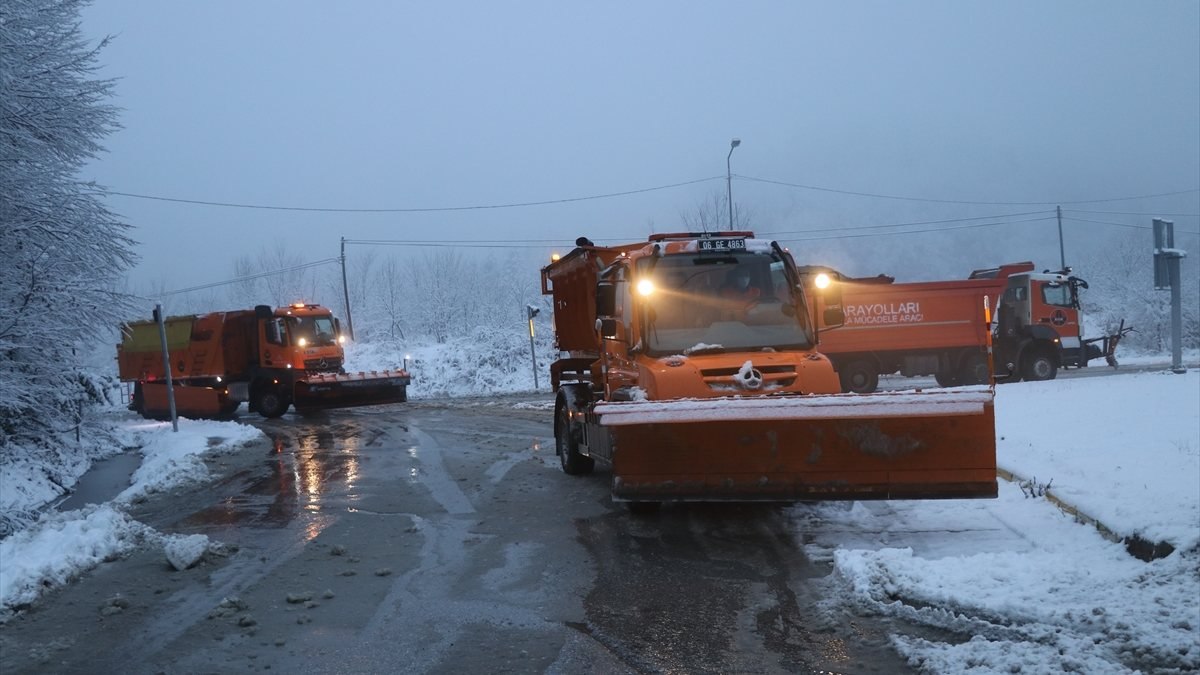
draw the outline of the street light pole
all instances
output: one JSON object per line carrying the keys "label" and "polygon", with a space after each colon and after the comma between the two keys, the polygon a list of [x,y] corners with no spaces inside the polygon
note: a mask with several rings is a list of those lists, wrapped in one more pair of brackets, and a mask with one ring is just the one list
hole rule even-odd
{"label": "street light pole", "polygon": [[733,150],[740,145],[740,139],[735,138],[731,140],[729,152],[727,156],[727,198],[729,215],[728,230],[733,231],[733,211],[731,191],[731,157]]}

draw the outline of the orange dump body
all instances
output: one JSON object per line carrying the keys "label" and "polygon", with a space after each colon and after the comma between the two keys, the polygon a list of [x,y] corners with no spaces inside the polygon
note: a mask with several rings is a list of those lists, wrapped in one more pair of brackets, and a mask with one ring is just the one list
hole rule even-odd
{"label": "orange dump body", "polygon": [[[582,246],[543,270],[543,292],[553,295],[557,344],[567,355],[552,366],[552,382],[559,391],[555,425],[558,452],[568,473],[585,473],[596,459],[611,464],[613,499],[632,502],[995,497],[996,489],[993,390],[983,386],[924,394],[839,395],[840,381],[829,360],[815,348],[813,299],[806,296],[791,257],[774,243],[754,239],[752,233],[721,233],[705,235],[661,235],[647,243],[613,247]],[[731,297],[745,304],[730,312]]]}

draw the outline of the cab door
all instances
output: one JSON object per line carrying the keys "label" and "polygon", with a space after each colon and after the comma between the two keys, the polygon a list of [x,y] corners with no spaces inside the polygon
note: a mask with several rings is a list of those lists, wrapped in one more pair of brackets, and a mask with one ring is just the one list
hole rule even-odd
{"label": "cab door", "polygon": [[272,317],[259,320],[259,364],[265,368],[286,368],[289,361],[290,351],[286,319],[282,317]]}
{"label": "cab door", "polygon": [[607,400],[623,400],[629,396],[629,389],[638,385],[638,367],[629,352],[636,338],[632,292],[628,266],[616,265],[601,276],[597,296],[597,305],[601,328],[601,340],[603,345],[602,362],[605,372],[605,387]]}

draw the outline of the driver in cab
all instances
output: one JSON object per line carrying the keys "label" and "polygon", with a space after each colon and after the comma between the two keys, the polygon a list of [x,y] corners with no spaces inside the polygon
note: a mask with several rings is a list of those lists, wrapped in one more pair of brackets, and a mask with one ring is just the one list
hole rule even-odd
{"label": "driver in cab", "polygon": [[749,269],[739,266],[727,272],[725,281],[719,290],[719,297],[722,310],[722,316],[723,320],[744,321],[749,310],[758,303],[762,292],[758,287],[751,284],[751,275]]}

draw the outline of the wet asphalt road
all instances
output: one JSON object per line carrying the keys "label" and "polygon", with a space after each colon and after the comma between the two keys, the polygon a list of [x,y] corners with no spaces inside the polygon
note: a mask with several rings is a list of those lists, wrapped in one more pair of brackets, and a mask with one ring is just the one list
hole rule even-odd
{"label": "wet asphalt road", "polygon": [[[132,516],[164,533],[204,533],[229,549],[184,572],[174,572],[153,546],[101,567],[0,628],[0,670],[4,672],[437,672],[668,673],[905,672],[907,667],[887,646],[888,627],[878,619],[822,614],[820,581],[831,572],[827,564],[813,564],[801,553],[805,533],[793,509],[769,506],[669,505],[654,517],[635,517],[609,499],[606,470],[587,477],[567,477],[556,467],[548,397],[413,403],[267,421],[242,411],[241,421],[258,425],[272,440],[211,461],[215,482],[152,499],[133,508]],[[119,594],[129,606],[106,617],[99,610]]]}

